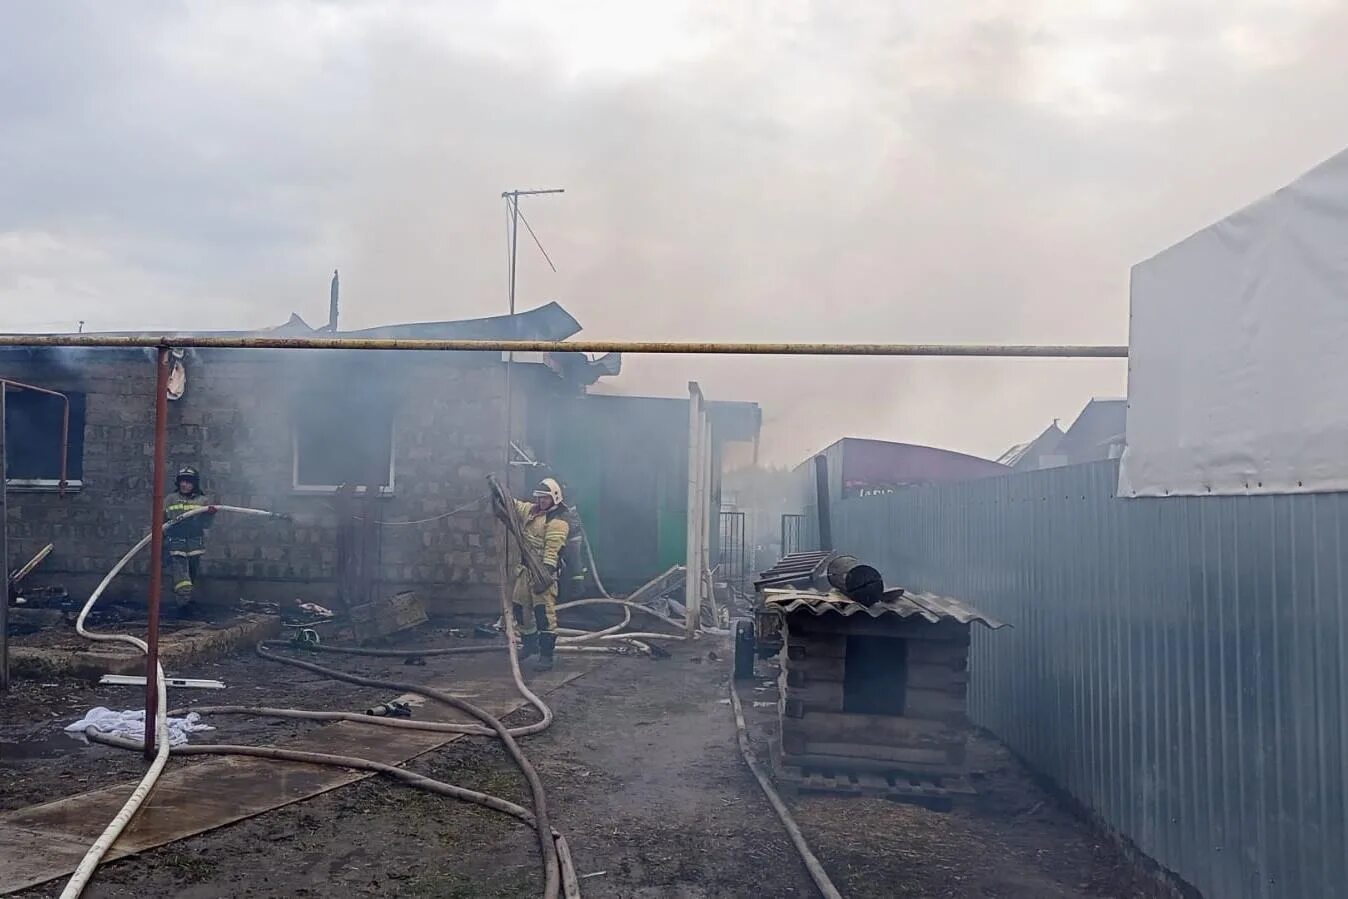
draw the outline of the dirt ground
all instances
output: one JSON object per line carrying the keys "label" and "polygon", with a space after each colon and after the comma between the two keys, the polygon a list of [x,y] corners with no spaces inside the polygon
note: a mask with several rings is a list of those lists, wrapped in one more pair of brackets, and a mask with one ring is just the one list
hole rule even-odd
{"label": "dirt ground", "polygon": [[[723,649],[662,659],[616,658],[550,696],[558,723],[523,744],[546,785],[555,825],[569,837],[586,897],[812,897],[815,889],[736,749],[733,719],[726,701],[729,668]],[[102,868],[86,897],[276,897],[322,895],[392,897],[505,897],[538,895],[540,882],[533,834],[510,818],[375,778]],[[880,800],[827,797],[788,800],[806,837],[844,895],[855,897],[1129,897],[1160,894],[1113,846],[1039,790],[1002,747],[979,737],[970,753],[981,794],[945,814]],[[58,730],[90,705],[139,707],[133,692],[109,696],[109,688],[62,682],[53,686],[21,684],[0,711],[0,808],[18,807],[135,777],[142,767],[136,754],[76,744]],[[218,678],[231,685],[196,702],[278,704],[310,708],[359,709],[389,697],[244,657],[202,665],[189,675]],[[524,784],[497,744],[472,737],[420,758],[409,768],[528,804]],[[499,657],[473,656],[433,660],[424,669],[381,660],[325,657],[325,662],[364,673],[414,681],[504,667]],[[204,739],[270,743],[315,725],[230,717]],[[751,726],[761,744],[772,710],[750,707]],[[59,881],[18,895],[55,897]],[[765,703],[775,696],[762,685],[742,695]]]}

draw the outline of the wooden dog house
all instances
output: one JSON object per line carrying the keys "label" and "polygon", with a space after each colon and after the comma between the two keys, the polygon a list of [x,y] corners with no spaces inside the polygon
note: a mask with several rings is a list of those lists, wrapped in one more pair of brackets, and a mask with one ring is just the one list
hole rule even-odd
{"label": "wooden dog house", "polygon": [[763,590],[761,609],[778,619],[781,644],[779,689],[780,737],[772,749],[778,780],[829,791],[877,792],[897,798],[940,801],[955,792],[970,792],[965,775],[966,703],[971,625],[976,622],[993,629],[1005,626],[955,599],[891,589],[866,605],[834,590]]}

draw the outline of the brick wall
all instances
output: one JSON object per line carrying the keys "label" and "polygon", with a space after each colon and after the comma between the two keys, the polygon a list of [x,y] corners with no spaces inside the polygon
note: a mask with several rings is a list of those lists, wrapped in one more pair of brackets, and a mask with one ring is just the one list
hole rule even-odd
{"label": "brick wall", "polygon": [[[200,467],[209,497],[219,503],[288,512],[295,522],[221,515],[210,533],[204,569],[203,600],[230,605],[240,598],[277,601],[298,598],[330,605],[335,595],[336,515],[331,496],[297,493],[293,488],[291,424],[297,403],[313,403],[312,391],[327,389],[334,413],[353,429],[363,426],[360,416],[342,408],[345,396],[377,384],[393,407],[395,490],[382,504],[385,521],[429,519],[484,495],[486,474],[501,470],[503,381],[500,362],[484,354],[197,351],[187,358],[188,388],[184,399],[169,404],[169,477],[184,464]],[[153,361],[150,353],[113,351],[22,352],[0,355],[0,374],[59,390],[86,393],[84,489],[61,500],[53,492],[9,492],[10,559],[14,565],[51,541],[56,549],[39,571],[37,583],[62,583],[81,598],[149,527],[153,438]],[[499,598],[499,534],[484,502],[480,507],[421,525],[383,527],[381,591],[414,589],[437,615],[491,615]],[[112,594],[143,594],[149,554],[147,549],[118,581]],[[527,415],[530,390],[544,385],[525,376],[516,391],[517,423]]]}

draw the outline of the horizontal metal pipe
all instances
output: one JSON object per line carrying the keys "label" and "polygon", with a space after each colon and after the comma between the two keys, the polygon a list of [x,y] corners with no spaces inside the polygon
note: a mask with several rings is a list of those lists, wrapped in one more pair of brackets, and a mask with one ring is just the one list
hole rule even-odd
{"label": "horizontal metal pipe", "polygon": [[336,337],[198,336],[171,336],[0,334],[0,347],[175,348],[282,349],[476,351],[527,353],[562,352],[652,354],[819,356],[910,356],[1031,358],[1127,358],[1128,348],[1120,345],[1030,345],[952,344],[693,342],[642,341],[596,341],[401,339]]}

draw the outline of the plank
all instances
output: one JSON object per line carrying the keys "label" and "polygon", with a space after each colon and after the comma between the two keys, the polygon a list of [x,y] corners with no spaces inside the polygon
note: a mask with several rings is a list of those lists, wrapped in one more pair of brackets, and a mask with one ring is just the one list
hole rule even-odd
{"label": "plank", "polygon": [[801,635],[805,639],[812,639],[817,635],[865,635],[882,636],[917,641],[936,641],[968,646],[970,641],[970,626],[950,619],[933,623],[916,616],[906,619],[891,615],[873,618],[867,615],[805,617],[798,615],[792,618],[789,624],[791,636]]}
{"label": "plank", "polygon": [[784,670],[801,674],[811,679],[843,681],[845,674],[845,659],[841,657],[820,657],[808,656],[798,660],[790,660],[782,666]]}
{"label": "plank", "polygon": [[877,743],[883,745],[928,746],[949,741],[952,734],[960,733],[960,729],[941,722],[904,717],[818,712],[810,711],[801,719],[782,722],[783,737],[789,732],[805,735],[810,740],[838,742]]}
{"label": "plank", "polygon": [[774,752],[772,760],[776,785],[781,792],[794,796],[818,793],[853,796],[874,796],[891,800],[922,805],[937,811],[947,811],[952,807],[953,797],[960,795],[974,795],[975,791],[963,775],[926,774],[858,769],[845,770],[832,763],[816,764],[810,761],[802,765],[793,764],[803,758]]}
{"label": "plank", "polygon": [[869,744],[806,741],[804,755],[808,756],[833,757],[838,763],[847,760],[867,760],[892,767],[897,763],[907,763],[959,773],[964,763],[965,747],[963,743],[955,741],[927,748],[898,747]]}
{"label": "plank", "polygon": [[954,692],[965,695],[970,676],[966,670],[954,670],[950,666],[909,662],[906,674],[906,683],[909,689],[913,688]]}
{"label": "plank", "polygon": [[908,664],[913,665],[935,665],[962,671],[967,669],[969,650],[967,645],[946,641],[910,641],[908,645]]}
{"label": "plank", "polygon": [[828,712],[842,712],[845,692],[843,683],[839,681],[808,681],[800,685],[785,685],[782,689],[782,694],[788,702],[793,701],[802,703],[807,709]]}
{"label": "plank", "polygon": [[911,688],[906,691],[903,718],[943,722],[955,725],[967,724],[966,700],[963,690],[957,693],[938,690],[928,690]]}
{"label": "plank", "polygon": [[829,658],[843,658],[847,652],[846,634],[825,634],[807,636],[789,635],[786,644],[788,662],[810,657]]}

